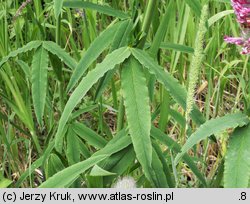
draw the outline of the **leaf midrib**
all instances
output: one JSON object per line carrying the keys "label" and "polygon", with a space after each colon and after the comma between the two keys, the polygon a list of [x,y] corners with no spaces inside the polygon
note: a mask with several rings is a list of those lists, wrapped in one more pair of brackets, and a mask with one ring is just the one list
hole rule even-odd
{"label": "leaf midrib", "polygon": [[[134,70],[131,66],[132,78],[132,83],[133,87],[132,91],[134,96],[135,96],[136,106],[136,110],[137,116],[139,119],[140,135],[143,135],[142,134],[142,130],[141,132],[142,128],[141,121],[139,116],[138,105],[137,107],[138,101],[138,97],[136,97],[135,87],[134,84],[135,84],[134,81],[135,83],[134,74]],[[147,154],[145,150],[145,148],[144,148],[143,148],[143,152],[146,158],[146,162],[147,161],[149,166],[151,166],[150,162],[148,160],[147,155],[146,157]],[[148,146],[146,144],[145,146],[145,141],[143,139],[142,137],[143,147],[144,146],[144,147]],[[140,136],[141,139],[142,136],[141,136]]]}

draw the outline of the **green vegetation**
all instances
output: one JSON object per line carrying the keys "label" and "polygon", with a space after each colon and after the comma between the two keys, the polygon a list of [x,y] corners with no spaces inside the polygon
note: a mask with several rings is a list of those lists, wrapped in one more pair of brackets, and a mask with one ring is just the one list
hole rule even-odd
{"label": "green vegetation", "polygon": [[249,121],[250,111],[249,56],[240,54],[240,48],[226,43],[223,39],[225,35],[240,36],[240,29],[232,10],[229,0],[167,0],[163,1],[155,0],[40,0],[0,0],[0,137],[0,187],[49,187],[104,188],[114,186],[119,178],[128,176],[134,178],[138,187],[155,187],[159,188],[178,187],[249,187],[250,171],[250,138]]}

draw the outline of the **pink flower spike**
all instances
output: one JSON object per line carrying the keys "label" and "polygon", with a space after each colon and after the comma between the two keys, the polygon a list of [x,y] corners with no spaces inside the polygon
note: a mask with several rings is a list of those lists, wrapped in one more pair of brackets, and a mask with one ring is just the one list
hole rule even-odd
{"label": "pink flower spike", "polygon": [[224,39],[227,43],[239,45],[243,45],[244,43],[244,41],[242,37],[231,37],[225,36]]}
{"label": "pink flower spike", "polygon": [[235,13],[237,17],[238,22],[244,27],[248,27],[249,26],[249,22],[250,6],[250,1],[248,0],[231,0],[232,5],[234,9]]}
{"label": "pink flower spike", "polygon": [[242,54],[250,54],[250,0],[231,0],[231,3],[236,15],[238,23],[239,23],[242,31],[242,37],[231,37],[225,36],[224,39],[227,43],[238,45],[242,47],[241,55]]}

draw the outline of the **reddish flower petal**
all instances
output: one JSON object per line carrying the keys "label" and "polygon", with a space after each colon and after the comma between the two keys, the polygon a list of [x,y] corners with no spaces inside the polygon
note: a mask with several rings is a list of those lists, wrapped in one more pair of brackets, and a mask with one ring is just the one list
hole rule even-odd
{"label": "reddish flower petal", "polygon": [[225,41],[231,44],[242,45],[244,44],[244,41],[242,37],[231,37],[225,36],[224,39]]}

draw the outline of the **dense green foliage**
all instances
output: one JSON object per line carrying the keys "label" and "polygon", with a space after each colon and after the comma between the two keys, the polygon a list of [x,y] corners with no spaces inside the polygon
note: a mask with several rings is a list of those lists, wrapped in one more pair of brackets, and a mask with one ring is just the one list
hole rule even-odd
{"label": "dense green foliage", "polygon": [[167,0],[163,1],[153,0],[89,0],[46,0],[38,1],[0,0],[0,122],[0,187],[113,187],[119,177],[132,176],[139,187],[249,187],[250,171],[250,137],[249,122],[250,110],[249,57],[239,54],[237,47],[226,44],[223,40],[224,35],[239,35],[240,29],[232,12],[229,0]]}

